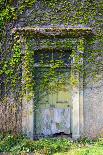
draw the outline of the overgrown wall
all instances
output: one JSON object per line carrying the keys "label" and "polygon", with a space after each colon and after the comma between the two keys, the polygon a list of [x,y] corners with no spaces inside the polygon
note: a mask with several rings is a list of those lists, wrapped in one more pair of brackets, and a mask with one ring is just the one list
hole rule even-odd
{"label": "overgrown wall", "polygon": [[[87,50],[84,52],[89,52],[89,53],[93,52],[98,54],[101,59],[99,60],[101,61],[95,61],[95,59],[91,60],[93,61],[87,61],[87,63],[89,62],[90,64],[88,67],[95,64],[94,62],[97,62],[95,67],[102,73],[103,69],[103,63],[102,65],[103,59],[103,55],[102,48],[103,50],[102,43],[102,33],[103,35],[102,28],[102,4],[103,4],[102,0],[94,0],[96,1],[90,0],[86,0],[78,1],[80,0],[75,1],[67,0],[60,0],[62,1],[54,0],[47,1],[41,0],[37,0],[36,4],[31,8],[33,9],[27,9],[23,15],[19,18],[19,20],[14,23],[12,28],[16,28],[28,26],[37,26],[42,27],[57,26],[57,25],[61,27],[68,26],[68,27],[72,26],[76,27],[91,27],[96,35],[92,45],[87,44],[86,46],[88,46]],[[84,131],[85,135],[88,135],[93,137],[97,135],[98,134],[102,133],[103,123],[102,119],[103,111],[103,90],[103,82],[97,82],[97,84],[93,83],[90,85],[86,83],[85,82],[84,89]],[[90,69],[89,75],[92,76],[93,70]],[[87,54],[84,59],[87,60]],[[101,79],[103,78],[103,74],[101,74]],[[10,118],[9,121],[10,123]]]}
{"label": "overgrown wall", "polygon": [[[31,10],[27,10],[25,13],[17,23],[14,27],[35,26],[39,27],[38,26],[44,27],[55,26],[59,25],[61,27],[68,26],[68,27],[72,26],[76,27],[91,27],[96,35],[95,40],[91,43],[88,41],[89,44],[85,45],[87,46],[85,52],[91,53],[92,52],[97,54],[100,58],[99,64],[98,62],[95,58],[95,56],[93,60],[89,61],[87,58],[88,55],[86,55],[84,61],[89,64],[87,67],[89,71],[88,74],[89,75],[88,79],[93,79],[93,75],[91,74],[98,74],[98,71],[94,72],[94,71],[93,67],[92,68],[89,66],[93,66],[98,70],[101,75],[101,80],[103,77],[103,73],[102,75],[103,68],[102,63],[103,59],[102,46],[102,17],[101,19],[102,13],[102,4],[103,4],[101,0],[97,1],[98,0],[92,1],[93,0],[87,1],[89,0],[77,1],[68,1],[64,0],[58,1],[57,0],[45,1],[41,0],[43,1],[38,1],[35,5]],[[103,122],[102,118],[103,112],[103,81],[99,82],[90,82],[93,80],[89,80],[85,79],[84,81],[88,81],[92,84],[87,83],[89,82],[84,82],[84,101],[84,135],[92,137],[102,134],[103,130]],[[96,61],[96,66],[95,64]]]}

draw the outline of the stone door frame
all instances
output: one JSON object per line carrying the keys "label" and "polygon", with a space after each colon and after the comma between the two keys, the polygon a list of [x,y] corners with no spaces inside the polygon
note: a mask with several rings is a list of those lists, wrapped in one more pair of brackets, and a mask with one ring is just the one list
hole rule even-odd
{"label": "stone door frame", "polygon": [[[23,53],[25,53],[26,45],[23,41],[26,40],[22,38],[24,38],[24,35],[26,39],[26,37],[25,33],[29,34],[29,33],[34,35],[34,38],[39,36],[40,39],[45,38],[52,38],[56,37],[63,38],[67,38],[76,39],[76,42],[71,42],[73,43],[72,45],[74,49],[75,47],[78,52],[80,49],[80,45],[81,39],[83,44],[84,38],[85,36],[90,35],[92,34],[92,30],[89,28],[83,28],[85,29],[79,28],[63,28],[65,29],[60,28],[56,27],[58,28],[37,28],[25,28],[17,29],[14,31],[20,33],[21,39],[23,43],[22,50]],[[74,73],[78,82],[78,84],[72,88],[72,109],[71,114],[72,118],[71,125],[72,134],[72,138],[75,139],[79,138],[83,133],[83,126],[84,122],[83,117],[83,77],[80,78],[80,76],[78,72],[76,74]],[[23,111],[22,114],[22,130],[24,134],[25,134],[32,139],[34,138],[34,112],[33,107],[34,109],[34,102],[32,98],[29,102],[24,97],[22,100]],[[83,59],[81,62],[83,66]],[[25,70],[23,67],[23,72],[25,72]],[[79,51],[83,53],[85,51]],[[57,31],[60,30],[60,32]]]}

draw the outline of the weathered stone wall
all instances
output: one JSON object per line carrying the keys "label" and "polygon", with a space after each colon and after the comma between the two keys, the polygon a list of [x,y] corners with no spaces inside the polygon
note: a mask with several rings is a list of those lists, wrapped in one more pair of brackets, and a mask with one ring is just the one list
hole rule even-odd
{"label": "weathered stone wall", "polygon": [[[97,38],[99,43],[95,43],[94,50],[98,46],[101,54],[102,46],[101,38],[102,32],[101,8],[102,0],[96,0],[92,2],[93,1],[88,1],[84,0],[80,1],[63,0],[59,1],[55,0],[53,2],[41,0],[38,0],[35,5],[32,9],[26,11],[14,25],[14,27],[18,27],[33,26],[39,26],[43,27],[48,26],[54,26],[59,25],[60,27],[64,26],[68,26],[91,27],[95,33],[96,34],[100,34],[100,37]],[[84,131],[85,135],[93,137],[97,135],[102,134],[103,126],[103,122],[102,118],[103,112],[103,80],[102,82],[92,83],[92,85],[85,85],[84,88]],[[13,123],[13,117],[8,116],[4,119],[4,118],[6,114],[2,116],[3,110],[5,107],[3,104],[3,108],[0,109],[1,114],[0,123],[3,129],[3,127],[2,123],[2,119],[6,121],[3,122],[9,122],[11,124],[13,130],[17,128],[18,128],[18,124]],[[19,116],[17,112],[12,115],[13,116],[14,116],[15,123],[21,117],[21,113]],[[6,125],[6,128],[10,129],[10,125]],[[103,59],[103,55],[101,55],[101,62]],[[10,114],[12,110],[6,110],[4,111],[9,111]],[[5,120],[8,119],[10,120],[8,121]],[[8,109],[7,107],[6,105],[6,109]],[[103,78],[103,73],[102,76]]]}
{"label": "weathered stone wall", "polygon": [[21,133],[22,129],[22,106],[18,102],[13,100],[13,98],[9,97],[7,98],[5,98],[3,102],[0,102],[0,132],[4,132],[17,133]]}
{"label": "weathered stone wall", "polygon": [[[92,4],[92,1],[63,1],[65,0],[59,1],[59,2],[55,0],[54,2],[45,1],[41,0],[43,1],[37,1],[37,2],[34,7],[30,10],[26,10],[25,14],[22,15],[20,19],[15,25],[15,27],[33,26],[37,26],[46,27],[59,25],[60,27],[65,26],[69,26],[90,27],[92,28],[94,33],[96,34],[100,34],[100,35],[99,39],[97,36],[98,44],[96,40],[94,46],[94,50],[95,52],[97,46],[101,54],[102,47],[101,38],[102,30],[101,11],[101,7],[102,1],[94,1]],[[84,121],[84,135],[87,136],[94,137],[98,135],[102,135],[103,129],[103,122],[102,118],[103,112],[103,81],[98,81],[100,82],[95,82],[91,84],[85,84],[84,88],[83,99],[84,120],[81,121]],[[103,55],[100,54],[101,59],[101,63],[103,59]],[[90,50],[89,46],[86,51]],[[102,80],[103,75],[102,73],[101,78]],[[90,66],[92,65],[94,64],[90,64]],[[82,101],[82,96],[81,99]],[[80,116],[82,115],[81,113]]]}
{"label": "weathered stone wall", "polygon": [[100,81],[96,83],[92,83],[92,85],[87,87],[87,88],[84,89],[84,134],[85,136],[94,137],[99,136],[103,136],[103,117],[102,119],[103,113],[103,81]]}

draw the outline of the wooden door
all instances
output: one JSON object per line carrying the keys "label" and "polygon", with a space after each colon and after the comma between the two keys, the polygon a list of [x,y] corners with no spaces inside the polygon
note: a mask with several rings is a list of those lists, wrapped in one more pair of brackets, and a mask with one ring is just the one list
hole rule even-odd
{"label": "wooden door", "polygon": [[[71,114],[71,94],[70,75],[70,70],[68,69],[63,69],[65,68],[61,69],[62,75],[62,76],[58,74],[57,78],[49,83],[49,89],[47,85],[47,89],[41,93],[39,87],[38,90],[38,97],[40,102],[37,106],[36,109],[36,134],[39,135],[52,135],[56,133],[64,132],[66,134],[70,134]],[[40,80],[38,75],[37,81],[39,86]],[[39,69],[39,74],[41,74],[40,71]],[[40,95],[41,97],[40,99],[39,97]]]}

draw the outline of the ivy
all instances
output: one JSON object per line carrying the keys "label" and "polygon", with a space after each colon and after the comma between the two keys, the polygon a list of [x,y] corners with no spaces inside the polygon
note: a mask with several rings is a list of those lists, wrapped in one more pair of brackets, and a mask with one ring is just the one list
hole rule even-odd
{"label": "ivy", "polygon": [[[75,34],[79,40],[79,44],[78,51],[84,51],[84,56],[82,53],[77,54],[76,49],[73,49],[75,42],[70,41],[70,39],[63,42],[57,38],[57,40],[53,42],[56,38],[52,38],[46,39],[42,33],[40,37],[46,41],[42,42],[40,40],[37,47],[43,46],[49,49],[53,48],[62,48],[60,47],[68,48],[72,48],[72,53],[71,57],[75,59],[75,63],[74,67],[81,72],[86,71],[88,65],[84,66],[86,67],[82,69],[81,62],[83,55],[87,64],[94,63],[96,64],[95,60],[96,56],[95,54],[96,52],[100,54],[103,51],[99,50],[93,50],[92,47],[95,43],[96,39],[97,40],[102,42],[102,31],[100,26],[101,22],[100,18],[97,18],[98,14],[101,18],[102,12],[102,1],[99,2],[95,1],[94,2],[86,0],[84,2],[78,1],[71,2],[66,0],[59,1],[57,0],[52,0],[48,1],[44,0],[40,2],[41,8],[47,8],[47,11],[44,11],[43,16],[41,20],[35,20],[33,15],[33,23],[28,25],[43,25],[48,24],[48,20],[55,28],[55,25],[60,25],[64,24],[64,27],[68,25],[76,26],[80,24],[92,27],[97,35],[92,39],[91,35],[85,38],[87,41],[88,47],[86,47],[84,39],[79,36],[79,31],[77,32],[70,33],[71,35]],[[18,72],[22,69],[21,65],[25,68],[25,72],[22,78],[25,80],[23,90],[24,88],[24,92],[29,91],[33,93],[33,90],[36,85],[33,78],[34,78],[35,73],[33,56],[35,52],[32,48],[33,46],[32,41],[36,36],[32,29],[29,33],[23,30],[22,32],[18,33],[18,32],[13,34],[13,37],[10,32],[8,36],[8,29],[9,25],[12,25],[9,31],[13,28],[15,32],[14,24],[18,21],[22,14],[24,14],[26,10],[32,8],[36,1],[37,0],[24,0],[18,1],[10,0],[8,1],[0,0],[0,26],[1,30],[0,32],[1,46],[1,50],[2,59],[1,63],[2,67],[0,74],[4,79],[7,88],[9,84],[10,79],[14,89],[14,91],[17,84],[18,79],[20,79]],[[63,63],[59,61],[59,64],[58,62],[50,68],[49,72],[44,77],[42,83],[42,88],[43,90],[47,83],[49,86],[48,78],[53,80],[53,76],[55,81],[56,77],[54,75],[56,73],[56,69],[63,65]],[[37,10],[35,14],[35,8],[33,11],[36,18],[40,17],[41,10]],[[23,41],[25,44],[25,54],[23,55],[22,51],[23,45]],[[23,34],[25,38],[29,38],[27,40],[23,40]],[[97,70],[92,72],[96,75]],[[72,76],[73,83],[76,83]],[[75,45],[78,46],[78,40]],[[86,49],[89,52],[85,54]],[[41,64],[42,68],[44,65],[42,62]],[[27,18],[32,18],[31,15]],[[54,33],[56,30],[54,27]],[[82,32],[84,33],[83,27]],[[101,65],[101,62],[98,63]],[[26,21],[29,19],[25,19]],[[48,37],[48,35],[45,36]]]}

